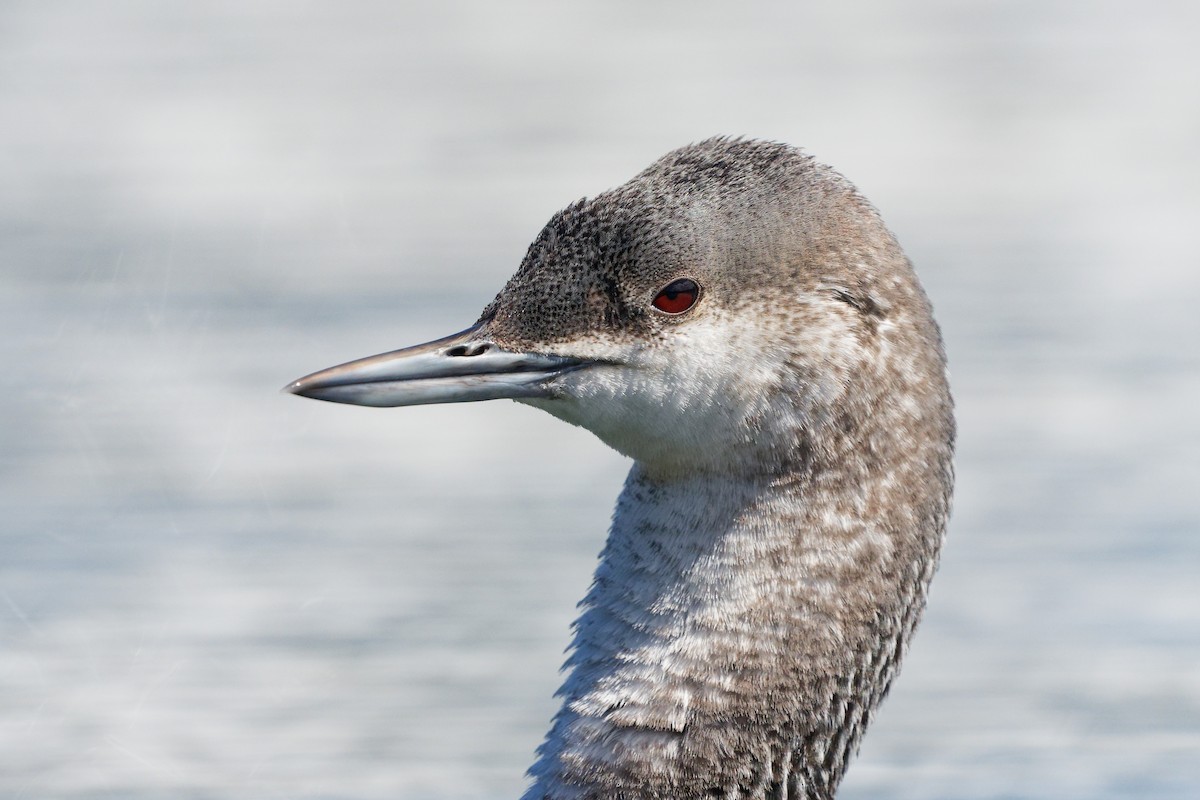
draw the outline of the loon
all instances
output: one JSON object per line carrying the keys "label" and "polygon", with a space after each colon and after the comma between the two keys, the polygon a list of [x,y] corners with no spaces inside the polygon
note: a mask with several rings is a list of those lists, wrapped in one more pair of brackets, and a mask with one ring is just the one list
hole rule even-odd
{"label": "loon", "polygon": [[299,379],[285,391],[325,401],[386,407],[510,398],[589,430],[632,461],[594,578],[574,628],[560,708],[538,753],[524,800],[832,799],[862,736],[893,680],[923,610],[943,539],[952,494],[955,426],[940,332],[912,266],[872,205],[841,175],[788,144],[721,137],[673,150],[620,187],[557,212],[533,242],[515,274],[469,329],[443,339],[343,364]]}

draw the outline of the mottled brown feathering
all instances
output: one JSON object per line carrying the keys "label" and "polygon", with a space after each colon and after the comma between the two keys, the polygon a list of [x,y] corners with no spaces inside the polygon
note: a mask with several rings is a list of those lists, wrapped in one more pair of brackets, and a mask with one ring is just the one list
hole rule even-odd
{"label": "mottled brown feathering", "polygon": [[[731,433],[719,442],[699,432],[694,449],[723,447],[725,454],[671,461],[643,442],[656,437],[650,425],[629,436],[542,400],[534,403],[587,428],[636,459],[578,628],[562,710],[542,752],[527,800],[570,798],[830,798],[894,674],[922,611],[943,537],[951,493],[954,426],[939,331],[911,266],[873,207],[841,176],[792,147],[766,142],[713,139],[668,154],[621,188],[576,203],[556,215],[533,243],[520,269],[481,317],[491,337],[506,346],[574,355],[589,340],[653,351],[685,328],[742,319],[724,340],[749,370],[769,373],[744,386],[742,375],[725,374],[703,391],[677,385],[694,417],[711,426],[714,415],[695,412],[709,402],[742,409],[720,421]],[[703,288],[703,306],[692,319],[656,315],[648,301],[678,276],[695,279]],[[677,440],[692,436],[685,412],[672,422]],[[752,593],[750,604],[728,595]]]}

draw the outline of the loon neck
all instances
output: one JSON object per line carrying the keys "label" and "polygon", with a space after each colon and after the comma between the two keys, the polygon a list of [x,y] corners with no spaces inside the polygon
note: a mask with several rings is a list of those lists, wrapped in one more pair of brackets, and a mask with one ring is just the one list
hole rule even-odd
{"label": "loon neck", "polygon": [[877,703],[885,693],[921,609],[936,556],[936,543],[913,543],[889,521],[871,517],[869,477],[810,472],[785,478],[732,480],[729,476],[697,475],[665,481],[634,465],[619,499],[611,531],[576,630],[562,708],[530,774],[536,779],[525,800],[624,798],[829,798],[833,793]]}

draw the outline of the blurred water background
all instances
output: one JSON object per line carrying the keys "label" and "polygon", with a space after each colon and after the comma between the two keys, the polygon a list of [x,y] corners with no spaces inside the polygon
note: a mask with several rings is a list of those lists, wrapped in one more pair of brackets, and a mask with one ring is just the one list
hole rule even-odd
{"label": "blurred water background", "polygon": [[514,799],[550,717],[574,604],[586,588],[626,463],[586,434],[512,402],[383,411],[321,404],[279,394],[280,385],[316,368],[463,329],[510,275],[540,225],[563,204],[621,183],[668,149],[721,132],[796,142],[850,176],[881,209],[918,267],[947,336],[961,429],[956,513],[924,628],[840,795],[845,799],[1196,798],[1200,781],[1200,70],[1196,2],[744,2],[167,3],[5,2],[0,12],[0,798],[392,798]]}

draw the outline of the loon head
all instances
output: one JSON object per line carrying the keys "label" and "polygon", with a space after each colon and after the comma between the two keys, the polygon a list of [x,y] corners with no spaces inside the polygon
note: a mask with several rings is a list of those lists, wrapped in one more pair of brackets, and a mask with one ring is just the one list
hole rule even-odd
{"label": "loon head", "polygon": [[620,188],[572,204],[554,216],[535,239],[516,273],[471,328],[444,339],[347,363],[298,379],[286,391],[317,399],[362,405],[391,406],[512,398],[587,429],[652,473],[665,476],[698,471],[777,474],[841,455],[847,435],[870,423],[874,408],[888,402],[909,406],[912,425],[925,407],[916,395],[945,393],[940,342],[927,302],[901,249],[868,202],[841,176],[791,146],[775,143],[715,138],[667,154]]}

